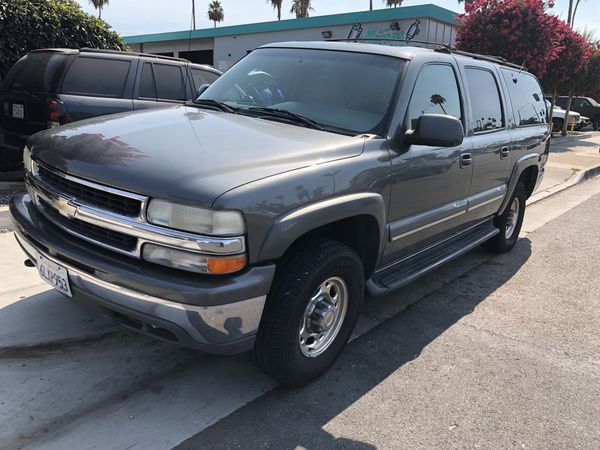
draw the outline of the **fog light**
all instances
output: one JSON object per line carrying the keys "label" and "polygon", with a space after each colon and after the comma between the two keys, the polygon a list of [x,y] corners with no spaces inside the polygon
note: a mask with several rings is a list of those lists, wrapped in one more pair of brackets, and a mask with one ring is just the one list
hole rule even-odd
{"label": "fog light", "polygon": [[246,264],[246,259],[245,255],[238,255],[230,257],[216,257],[162,246],[153,244],[145,244],[143,247],[142,256],[144,260],[165,266],[199,273],[216,274],[226,274],[235,272],[241,270]]}

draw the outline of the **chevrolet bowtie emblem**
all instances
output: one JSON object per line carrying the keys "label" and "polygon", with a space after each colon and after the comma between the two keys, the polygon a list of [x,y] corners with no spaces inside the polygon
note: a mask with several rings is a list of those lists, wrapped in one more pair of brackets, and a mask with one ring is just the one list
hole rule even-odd
{"label": "chevrolet bowtie emblem", "polygon": [[60,215],[71,219],[75,217],[78,211],[78,207],[71,204],[68,199],[63,197],[60,197],[53,199],[52,204],[53,208],[58,211]]}

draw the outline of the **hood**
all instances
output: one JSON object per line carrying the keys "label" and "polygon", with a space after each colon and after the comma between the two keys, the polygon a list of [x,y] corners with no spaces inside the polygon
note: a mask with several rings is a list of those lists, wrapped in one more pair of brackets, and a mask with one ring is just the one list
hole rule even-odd
{"label": "hood", "polygon": [[180,106],[107,116],[78,122],[34,135],[28,143],[35,158],[61,171],[106,185],[145,195],[210,206],[218,196],[231,189],[256,180],[299,168],[360,154],[363,148],[363,138],[345,136],[251,117]]}

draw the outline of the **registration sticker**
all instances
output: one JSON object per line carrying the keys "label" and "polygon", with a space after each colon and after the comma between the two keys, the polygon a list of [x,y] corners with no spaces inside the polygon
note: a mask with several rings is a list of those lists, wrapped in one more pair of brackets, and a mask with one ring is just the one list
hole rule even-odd
{"label": "registration sticker", "polygon": [[24,105],[22,104],[13,104],[12,107],[12,117],[18,119],[24,119]]}

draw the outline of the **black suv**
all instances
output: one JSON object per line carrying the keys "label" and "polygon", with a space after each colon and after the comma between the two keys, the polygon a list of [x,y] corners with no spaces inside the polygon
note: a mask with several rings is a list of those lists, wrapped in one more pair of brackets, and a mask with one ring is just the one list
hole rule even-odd
{"label": "black suv", "polygon": [[[589,118],[593,125],[594,130],[600,129],[600,104],[591,97],[573,97],[570,110],[580,113],[581,115]],[[568,101],[568,96],[559,96],[556,101],[557,105],[565,109]]]}
{"label": "black suv", "polygon": [[0,127],[4,129],[4,139],[0,141],[0,170],[18,169],[21,165],[23,147],[27,138],[36,132],[78,120],[109,114],[181,103],[193,99],[200,86],[213,83],[222,73],[211,67],[193,64],[183,59],[163,57],[155,55],[116,51],[91,49],[44,49],[34,51],[23,57],[11,68],[0,88]]}

